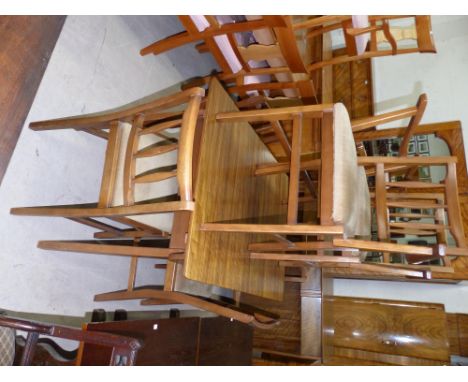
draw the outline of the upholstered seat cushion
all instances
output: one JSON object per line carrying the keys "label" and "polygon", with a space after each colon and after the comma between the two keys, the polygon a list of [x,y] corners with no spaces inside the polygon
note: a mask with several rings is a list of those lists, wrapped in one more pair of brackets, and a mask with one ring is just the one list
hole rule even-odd
{"label": "upholstered seat cushion", "polygon": [[334,167],[333,190],[333,219],[336,224],[344,224],[345,237],[366,236],[370,235],[370,198],[366,175],[364,169],[357,165],[357,153],[349,116],[345,106],[340,103],[334,104]]}
{"label": "upholstered seat cushion", "polygon": [[0,327],[0,366],[10,366],[13,364],[15,353],[15,330],[10,328],[4,327]]}

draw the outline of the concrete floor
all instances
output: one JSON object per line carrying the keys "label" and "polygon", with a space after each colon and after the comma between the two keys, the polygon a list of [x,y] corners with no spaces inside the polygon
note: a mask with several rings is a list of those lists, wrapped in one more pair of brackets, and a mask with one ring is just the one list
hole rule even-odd
{"label": "concrete floor", "polygon": [[[126,104],[194,76],[208,74],[216,65],[210,55],[201,55],[191,46],[186,46],[162,55],[140,57],[139,49],[168,35],[181,31],[182,27],[176,16],[68,16],[40,86],[0,189],[0,267],[2,274],[0,281],[0,307],[9,310],[80,316],[93,308],[143,310],[137,302],[93,303],[94,294],[126,288],[129,258],[72,253],[52,252],[36,249],[37,240],[66,240],[91,238],[93,230],[62,218],[47,218],[11,216],[8,211],[15,206],[52,205],[92,202],[97,201],[104,157],[105,141],[88,134],[74,131],[35,132],[27,128],[30,121],[90,113]],[[163,272],[147,265],[155,261],[141,261],[138,284],[162,284]]]}

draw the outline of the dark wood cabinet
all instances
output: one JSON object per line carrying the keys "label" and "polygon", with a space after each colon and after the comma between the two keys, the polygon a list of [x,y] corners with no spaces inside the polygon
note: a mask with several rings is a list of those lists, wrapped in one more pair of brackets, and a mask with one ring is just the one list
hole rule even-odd
{"label": "dark wood cabinet", "polygon": [[[252,353],[253,331],[250,326],[221,317],[187,317],[177,318],[149,320],[117,321],[87,324],[87,330],[100,331],[124,335],[136,338],[142,341],[143,345],[138,354],[136,364],[142,366],[187,366],[191,365],[210,366],[222,366],[251,365]],[[110,355],[106,348],[86,344],[80,350],[81,355],[80,364],[85,366],[98,365],[105,365]]]}

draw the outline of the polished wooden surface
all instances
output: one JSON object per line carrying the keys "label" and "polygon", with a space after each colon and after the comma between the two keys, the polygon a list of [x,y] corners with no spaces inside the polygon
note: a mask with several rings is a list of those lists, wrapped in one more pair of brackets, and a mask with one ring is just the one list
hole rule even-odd
{"label": "polished wooden surface", "polygon": [[301,284],[301,289],[300,293],[301,301],[301,349],[300,354],[310,356],[321,357],[322,353],[322,344],[321,340],[322,324],[322,292],[323,288],[322,281],[322,272],[320,268],[316,267],[306,267],[302,269],[302,275],[304,280]]}
{"label": "polished wooden surface", "polygon": [[323,354],[325,363],[335,363],[334,357],[344,358],[350,362],[357,359],[363,362],[378,362],[388,364],[407,364],[411,365],[426,364],[449,364],[449,343],[444,308],[442,304],[419,303],[398,301],[329,296],[324,299],[323,314]]}
{"label": "polished wooden surface", "polygon": [[2,41],[0,45],[0,65],[2,69],[0,92],[0,183],[3,177],[30,108],[65,20],[65,16],[0,16],[0,33]]}
{"label": "polished wooden surface", "polygon": [[210,85],[200,153],[200,157],[195,194],[195,207],[189,232],[184,272],[187,278],[273,299],[282,299],[284,271],[277,263],[250,259],[248,248],[250,242],[263,240],[261,236],[246,233],[200,232],[200,224],[214,222],[247,220],[258,217],[272,218],[269,223],[284,223],[286,219],[286,205],[281,203],[287,199],[288,178],[284,173],[263,177],[254,177],[257,164],[270,162],[275,163],[274,157],[247,123],[241,122],[217,124],[214,115],[219,112],[237,111],[236,106],[216,79]]}
{"label": "polished wooden surface", "polygon": [[142,345],[139,340],[128,336],[105,333],[88,332],[77,328],[46,323],[42,323],[3,316],[0,316],[0,326],[10,328],[19,331],[27,332],[26,340],[20,362],[20,366],[26,366],[31,364],[34,357],[37,344],[40,336],[47,336],[97,345],[103,348],[109,348],[108,356],[104,360],[104,364],[113,366],[122,365],[130,366],[135,364],[137,354]]}
{"label": "polished wooden surface", "polygon": [[[136,361],[136,366],[186,366],[190,365],[207,366],[250,366],[252,356],[252,339],[253,329],[247,325],[221,317],[186,317],[165,319],[118,321],[95,323],[86,324],[86,330],[91,333],[108,333],[129,335],[141,339],[142,345]],[[98,346],[86,344],[82,350],[81,366],[103,366],[109,357],[109,351]]]}
{"label": "polished wooden surface", "polygon": [[449,339],[450,347],[450,355],[461,355],[460,347],[460,343],[458,323],[458,314],[454,313],[447,313],[446,317],[447,323],[447,327]]}
{"label": "polished wooden surface", "polygon": [[457,314],[457,321],[459,337],[460,351],[460,355],[465,356],[463,357],[468,357],[468,314]]}
{"label": "polished wooden surface", "polygon": [[299,355],[301,346],[301,303],[300,292],[301,286],[299,282],[287,281],[285,282],[283,299],[279,301],[270,300],[247,294],[241,294],[241,303],[256,306],[261,309],[266,310],[279,316],[279,324],[268,330],[254,328],[254,335],[253,340],[254,348],[287,353]]}
{"label": "polished wooden surface", "polygon": [[452,355],[456,355],[464,357],[468,357],[468,314],[451,313],[453,314],[447,314],[447,324],[449,333],[450,347]]}

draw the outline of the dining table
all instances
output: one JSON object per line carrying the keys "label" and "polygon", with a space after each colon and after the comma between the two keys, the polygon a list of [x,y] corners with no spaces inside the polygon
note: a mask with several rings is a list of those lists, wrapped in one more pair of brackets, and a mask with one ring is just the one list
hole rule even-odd
{"label": "dining table", "polygon": [[285,271],[278,261],[255,260],[250,258],[248,247],[249,243],[262,240],[262,236],[250,233],[229,233],[200,231],[200,225],[209,222],[267,222],[271,224],[286,222],[288,190],[288,177],[285,173],[266,176],[255,176],[256,165],[276,162],[275,157],[261,140],[250,124],[245,122],[221,123],[216,122],[216,113],[238,111],[236,104],[217,79],[213,78],[210,83],[206,103],[205,115],[199,150],[199,161],[197,166],[195,192],[195,206],[188,233],[184,265],[184,274],[186,278],[221,287],[270,299],[281,300],[283,296]]}

